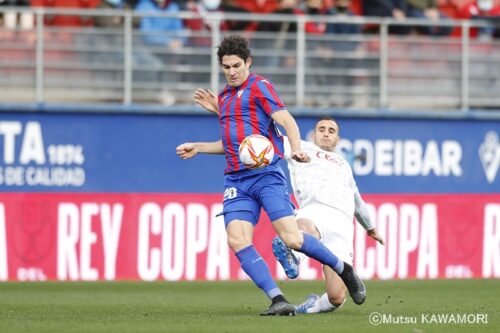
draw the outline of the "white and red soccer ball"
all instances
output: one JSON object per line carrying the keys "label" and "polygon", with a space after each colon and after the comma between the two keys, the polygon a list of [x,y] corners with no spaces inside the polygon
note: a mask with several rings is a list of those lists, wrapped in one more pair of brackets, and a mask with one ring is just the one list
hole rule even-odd
{"label": "white and red soccer ball", "polygon": [[248,168],[252,169],[265,167],[272,163],[274,155],[274,149],[272,143],[265,137],[261,135],[255,134],[246,137],[241,143],[239,147],[239,158],[242,163]]}

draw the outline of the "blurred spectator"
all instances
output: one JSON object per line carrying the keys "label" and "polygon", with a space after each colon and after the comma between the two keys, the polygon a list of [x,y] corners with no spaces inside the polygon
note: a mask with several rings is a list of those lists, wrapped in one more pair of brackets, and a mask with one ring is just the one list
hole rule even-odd
{"label": "blurred spectator", "polygon": [[[324,5],[323,0],[306,0],[299,5],[299,7],[294,11],[298,14],[315,15],[327,15],[327,9]],[[306,33],[316,35],[320,34],[324,34],[326,31],[327,23],[308,21],[305,26]]]}
{"label": "blurred spectator", "polygon": [[[169,105],[174,104],[176,100],[175,95],[171,90],[175,83],[181,82],[181,74],[178,70],[178,65],[182,63],[184,57],[179,52],[182,48],[187,40],[184,34],[184,25],[182,19],[175,17],[145,16],[141,18],[140,28],[142,40],[146,45],[146,47],[139,48],[135,54],[134,62],[137,62],[137,71],[134,71],[134,78],[139,75],[154,74],[158,76],[152,80],[148,79],[146,81],[155,81],[162,84],[163,88],[158,97],[160,102],[165,105]],[[171,0],[139,0],[135,11],[151,14],[175,14],[180,12],[180,7],[177,1]]]}
{"label": "blurred spectator", "polygon": [[472,37],[477,37],[483,40],[487,40],[493,37],[500,37],[500,1],[495,4],[494,0],[473,0],[473,1],[465,5],[459,13],[459,18],[486,20],[490,21],[491,25],[490,27],[471,28],[470,32]]}
{"label": "blurred spectator", "polygon": [[[182,47],[186,39],[181,34],[184,28],[182,20],[180,18],[170,17],[146,16],[141,19],[140,28],[142,37],[145,43],[158,46],[166,46],[173,50],[177,50]],[[152,13],[165,14],[163,13],[174,14],[180,12],[179,4],[173,0],[139,0],[135,10],[138,12]]]}
{"label": "blurred spectator", "polygon": [[[333,105],[346,106],[352,104],[351,89],[355,78],[347,72],[353,65],[353,58],[352,54],[360,46],[356,39],[352,40],[350,35],[357,35],[361,30],[359,26],[354,24],[337,22],[333,23],[328,23],[308,21],[305,26],[307,37],[306,49],[308,50],[306,60],[306,85],[310,87],[316,86],[329,89],[334,94],[318,95],[317,104],[322,105]],[[332,8],[328,9],[322,0],[307,0],[295,11],[299,14],[316,15],[332,15],[340,17],[352,16],[353,14],[350,10],[350,0],[338,0]]]}
{"label": "blurred spectator", "polygon": [[[297,15],[325,15],[327,10],[324,6],[323,0],[306,0],[299,2],[295,1],[293,5],[293,12]],[[306,34],[311,35],[321,35],[326,33],[327,23],[320,23],[312,21],[307,21],[305,24],[305,28]],[[313,56],[314,57],[322,53],[322,46],[320,42],[313,38],[307,38],[307,43],[306,50],[312,50]],[[296,61],[295,57],[288,57],[286,63],[286,67],[291,67],[296,65]],[[295,48],[295,41],[291,40],[293,44],[290,44],[290,49]],[[292,27],[296,32],[297,27],[293,25]]]}
{"label": "blurred spectator", "polygon": [[208,32],[212,30],[212,23],[205,18],[206,13],[218,11],[221,3],[221,0],[203,0],[199,1],[189,0],[182,5],[181,9],[199,14],[202,18],[190,19],[185,19],[184,22],[185,28],[191,32],[192,36],[190,39],[190,44],[196,46],[211,46],[211,37]]}
{"label": "blurred spectator", "polygon": [[[324,77],[326,80],[324,84],[341,89],[342,93],[337,93],[337,97],[331,101],[332,104],[345,107],[353,104],[353,98],[352,89],[355,83],[355,77],[349,71],[360,66],[365,67],[365,63],[357,63],[365,61],[356,59],[353,55],[361,51],[361,44],[357,36],[361,31],[361,25],[350,23],[338,23],[336,22],[327,24],[326,34],[333,34],[338,36],[335,40],[331,42],[331,48],[323,59],[323,66],[339,71],[336,75]],[[340,18],[345,17],[351,17],[356,15],[350,10],[351,4],[351,0],[336,0],[334,7],[328,10],[327,14]]]}
{"label": "blurred spectator", "polygon": [[[276,52],[275,56],[266,57],[265,61],[265,65],[272,67],[282,66],[290,68],[296,65],[295,53],[296,45],[296,38],[295,34],[297,30],[297,26],[295,22],[285,21],[262,21],[258,27],[258,31],[268,33],[273,33],[273,36],[263,35],[261,39],[255,39],[254,44],[258,44],[258,48],[280,51],[288,51],[294,55],[281,55]],[[280,0],[277,9],[271,14],[294,15],[299,3],[299,0]],[[276,84],[279,80],[277,76],[272,79]],[[258,61],[256,63],[258,66]]]}
{"label": "blurred spectator", "polygon": [[[93,26],[94,23],[91,16],[83,14],[81,16],[77,15],[59,14],[45,14],[44,17],[44,22],[46,25],[57,26]],[[35,7],[58,8],[78,8],[82,9],[91,8],[95,7],[96,3],[92,0],[31,0],[31,6]]]}
{"label": "blurred spectator", "polygon": [[[189,33],[189,40],[188,45],[196,47],[201,47],[204,49],[191,53],[189,57],[184,57],[182,60],[184,65],[193,66],[200,66],[197,68],[204,66],[208,68],[211,62],[210,51],[212,43],[212,36],[211,32],[214,22],[208,20],[206,14],[210,12],[215,12],[219,10],[221,0],[199,0],[201,1],[188,0],[181,6],[182,10],[190,11],[199,14],[201,18],[185,19],[184,24]],[[206,81],[207,77],[206,73],[195,69],[185,72],[182,77],[184,81],[191,82],[202,82]]]}
{"label": "blurred spectator", "polygon": [[[382,17],[391,17],[398,21],[404,21],[406,18],[407,4],[406,0],[362,0],[362,10],[363,16]],[[389,31],[390,33],[401,34],[407,34],[410,32],[410,28],[405,26],[399,26],[391,25]],[[368,26],[368,30],[372,31],[378,29],[372,26]]]}
{"label": "blurred spectator", "polygon": [[[327,33],[342,34],[357,34],[361,33],[361,29],[360,25],[356,24],[348,23],[331,23],[327,25]],[[328,10],[327,14],[334,16],[343,17],[350,17],[355,15],[350,9],[351,4],[351,0],[336,0],[334,7]],[[353,50],[352,46],[347,46],[347,49]]]}
{"label": "blurred spectator", "polygon": [[[122,27],[124,22],[124,17],[120,15],[115,16],[94,16],[94,24],[96,27],[109,28],[115,28]],[[132,10],[135,6],[138,1],[127,0],[102,0],[100,4],[98,5],[97,9],[109,9]],[[138,27],[140,23],[140,18],[134,17],[133,26]]]}
{"label": "blurred spectator", "polygon": [[[364,16],[392,17],[398,21],[404,21],[407,17],[414,18],[426,18],[429,20],[437,21],[440,19],[448,18],[438,11],[436,0],[363,0],[362,6]],[[448,35],[452,32],[453,28],[448,26],[424,26],[420,25],[415,27],[415,30],[420,33],[429,35],[440,36]],[[414,28],[410,26],[394,25],[389,26],[389,33],[402,34],[409,34]]]}
{"label": "blurred spectator", "polygon": [[[260,23],[258,29],[259,31],[276,32],[296,32],[297,27],[295,22],[277,21],[265,21]],[[280,0],[276,9],[272,14],[281,14],[292,15],[296,13],[296,10],[299,4],[299,0]]]}
{"label": "blurred spectator", "polygon": [[234,4],[248,12],[255,13],[269,13],[275,11],[279,5],[279,0],[234,0]]}
{"label": "blurred spectator", "polygon": [[[236,31],[255,31],[257,27],[257,23],[247,20],[240,20],[242,21],[234,20],[225,20],[222,25],[223,30]],[[245,9],[235,0],[222,0],[220,7],[221,12],[234,13],[247,14],[250,12]]]}
{"label": "blurred spectator", "polygon": [[405,0],[362,0],[362,12],[364,16],[385,17],[392,17],[398,20],[403,20],[406,18],[406,14],[407,4]]}
{"label": "blurred spectator", "polygon": [[30,5],[30,1],[28,0],[0,0],[0,6],[18,7],[28,6]]}
{"label": "blurred spectator", "polygon": [[28,6],[30,5],[30,1],[28,0],[0,0],[0,6]]}
{"label": "blurred spectator", "polygon": [[[425,18],[429,20],[437,22],[441,19],[447,19],[447,17],[438,10],[437,1],[435,0],[407,0],[407,8],[406,13],[407,17],[416,18]],[[425,26],[421,25],[414,28],[421,34],[436,36],[446,36],[451,34],[453,27],[451,26]]]}

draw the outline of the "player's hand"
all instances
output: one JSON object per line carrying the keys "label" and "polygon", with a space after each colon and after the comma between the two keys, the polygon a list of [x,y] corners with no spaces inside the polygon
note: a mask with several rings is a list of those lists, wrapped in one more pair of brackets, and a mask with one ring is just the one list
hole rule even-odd
{"label": "player's hand", "polygon": [[182,159],[189,159],[195,156],[198,152],[197,147],[196,149],[196,144],[192,143],[184,143],[176,147],[176,154]]}
{"label": "player's hand", "polygon": [[311,159],[310,158],[305,152],[299,151],[295,151],[291,153],[291,158],[298,162],[305,163],[309,163]]}
{"label": "player's hand", "polygon": [[385,243],[383,239],[378,233],[376,229],[377,228],[373,228],[373,229],[367,231],[368,236],[369,236],[382,245],[385,245]]}
{"label": "player's hand", "polygon": [[193,96],[195,103],[199,105],[208,111],[217,114],[219,114],[218,103],[218,99],[216,95],[208,89],[207,90],[199,88],[195,92]]}

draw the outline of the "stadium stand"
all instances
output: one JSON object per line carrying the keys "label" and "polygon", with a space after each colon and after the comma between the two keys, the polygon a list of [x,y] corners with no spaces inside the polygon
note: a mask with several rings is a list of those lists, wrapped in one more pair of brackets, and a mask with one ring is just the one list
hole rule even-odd
{"label": "stadium stand", "polygon": [[[499,42],[495,39],[477,39],[479,29],[492,27],[485,21],[470,20],[471,28],[467,49],[462,44],[463,21],[449,21],[453,30],[452,37],[433,38],[417,34],[405,36],[389,35],[384,37],[378,28],[382,22],[377,18],[349,17],[334,17],[335,1],[324,1],[320,16],[307,16],[306,31],[316,23],[324,27],[340,20],[362,29],[376,26],[378,33],[344,33],[306,34],[302,38],[295,27],[284,34],[278,30],[258,27],[273,22],[269,15],[259,17],[235,15],[230,11],[223,11],[224,6],[231,5],[241,9],[268,13],[278,8],[279,1],[222,1],[219,10],[203,8],[203,2],[180,2],[184,28],[174,34],[185,40],[183,47],[171,49],[144,43],[144,37],[154,36],[153,32],[140,32],[140,22],[148,13],[103,11],[100,0],[32,0],[33,9],[44,7],[43,40],[38,40],[36,11],[20,10],[17,20],[7,18],[13,13],[4,11],[0,33],[0,85],[12,94],[2,94],[0,102],[123,103],[162,106],[191,103],[191,93],[196,87],[203,86],[219,89],[217,63],[212,61],[212,37],[234,31],[228,22],[242,22],[236,31],[244,30],[253,45],[254,69],[276,82],[287,104],[308,107],[347,107],[353,109],[411,109],[432,108],[446,110],[477,108],[494,108],[499,106]],[[460,18],[472,17],[477,4],[473,1],[453,0],[439,0],[439,9],[451,17]],[[293,15],[276,17],[275,23],[289,22],[291,27],[297,24],[297,12]],[[361,0],[351,0],[349,7],[354,14],[362,13]],[[117,24],[106,25],[97,22],[109,15],[116,16]],[[80,16],[73,11],[63,12],[70,9],[80,9]],[[319,53],[312,45],[320,46],[324,53]],[[126,13],[133,15],[130,22],[126,20]],[[339,49],[334,45],[355,46]],[[304,44],[296,42],[304,37]],[[417,20],[415,24],[428,24]]]}

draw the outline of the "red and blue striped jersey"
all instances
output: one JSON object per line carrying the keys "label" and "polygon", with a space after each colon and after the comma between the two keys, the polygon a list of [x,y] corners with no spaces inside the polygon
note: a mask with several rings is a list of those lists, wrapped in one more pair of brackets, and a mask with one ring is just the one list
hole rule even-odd
{"label": "red and blue striped jersey", "polygon": [[219,116],[221,135],[226,157],[227,165],[225,172],[226,174],[246,169],[244,165],[239,161],[238,152],[239,145],[246,136],[253,134],[259,134],[268,138],[273,143],[275,154],[272,163],[276,163],[283,155],[284,149],[282,136],[271,117],[274,112],[287,109],[277,93],[272,83],[263,77],[250,73],[246,81],[240,87],[231,87],[228,84],[218,96]]}

